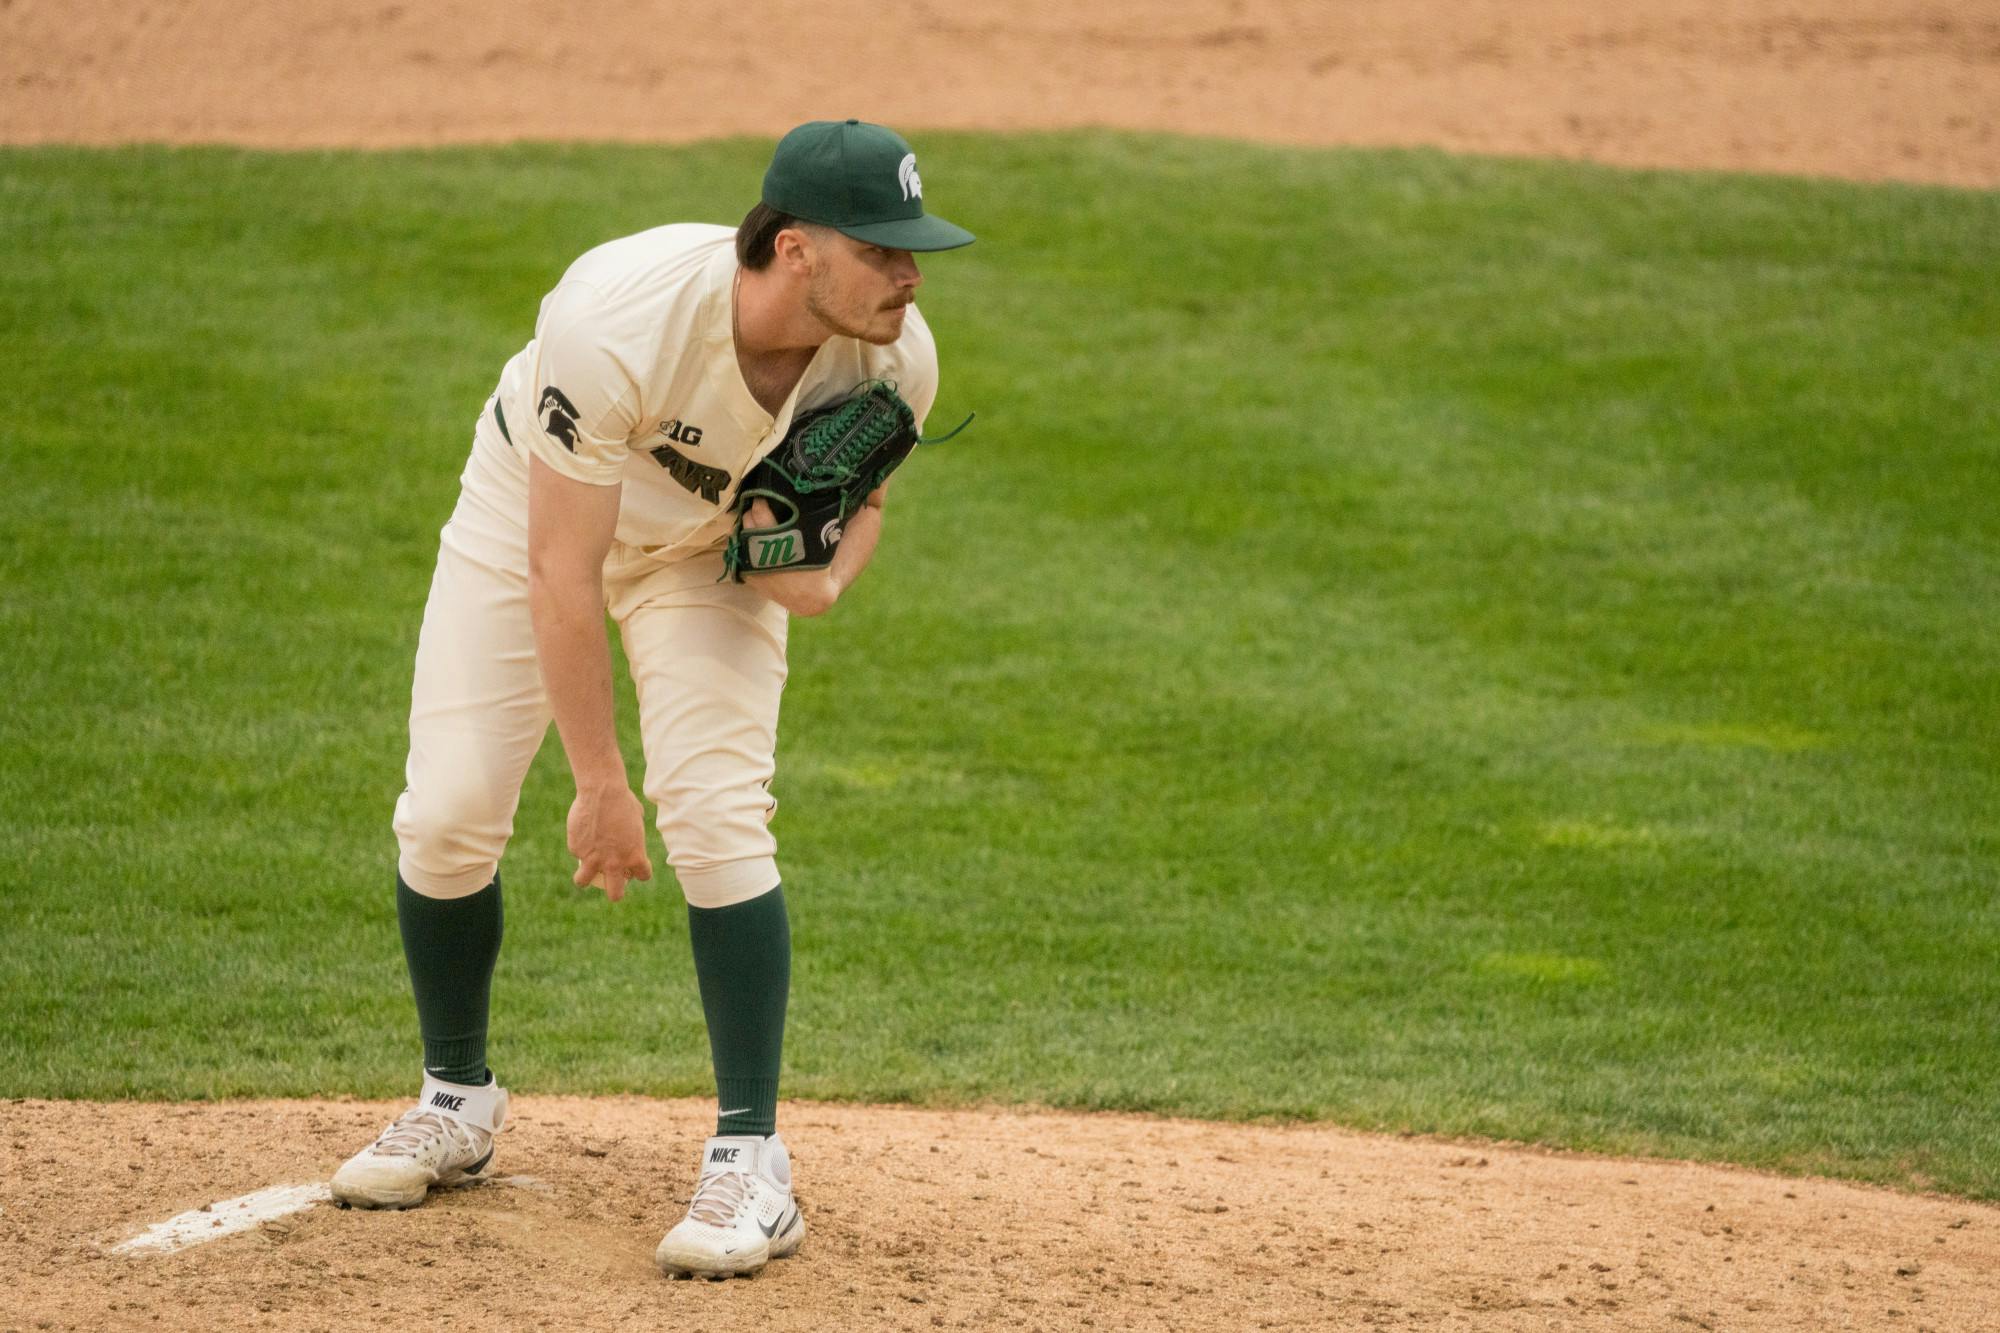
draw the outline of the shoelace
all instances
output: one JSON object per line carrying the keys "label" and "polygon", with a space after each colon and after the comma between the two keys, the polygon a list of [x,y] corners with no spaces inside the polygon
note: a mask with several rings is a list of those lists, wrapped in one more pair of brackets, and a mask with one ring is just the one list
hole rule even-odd
{"label": "shoelace", "polygon": [[716,1227],[727,1227],[733,1223],[737,1215],[748,1203],[750,1191],[750,1177],[744,1172],[721,1172],[703,1177],[690,1204],[690,1215],[697,1220]]}
{"label": "shoelace", "polygon": [[413,1110],[406,1113],[384,1131],[375,1143],[375,1150],[384,1155],[417,1156],[428,1143],[441,1135],[450,1140],[453,1146],[463,1149],[473,1146],[470,1132],[458,1122],[435,1112]]}

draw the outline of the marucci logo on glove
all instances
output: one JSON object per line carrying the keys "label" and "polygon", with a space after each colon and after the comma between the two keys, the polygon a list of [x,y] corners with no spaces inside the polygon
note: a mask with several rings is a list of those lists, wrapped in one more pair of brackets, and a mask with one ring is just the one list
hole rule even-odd
{"label": "marucci logo on glove", "polygon": [[543,391],[538,407],[538,415],[545,433],[561,442],[569,452],[576,453],[577,419],[581,413],[558,387],[551,385]]}
{"label": "marucci logo on glove", "polygon": [[752,536],[748,539],[750,568],[760,570],[781,568],[798,563],[804,559],[796,533],[788,531],[775,536]]}

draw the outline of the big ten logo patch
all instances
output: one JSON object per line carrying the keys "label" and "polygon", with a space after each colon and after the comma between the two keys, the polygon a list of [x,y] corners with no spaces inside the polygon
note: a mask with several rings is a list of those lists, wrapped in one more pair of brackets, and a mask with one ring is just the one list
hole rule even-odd
{"label": "big ten logo patch", "polygon": [[686,424],[677,418],[659,422],[658,430],[666,439],[692,447],[699,446],[703,433],[700,427]]}

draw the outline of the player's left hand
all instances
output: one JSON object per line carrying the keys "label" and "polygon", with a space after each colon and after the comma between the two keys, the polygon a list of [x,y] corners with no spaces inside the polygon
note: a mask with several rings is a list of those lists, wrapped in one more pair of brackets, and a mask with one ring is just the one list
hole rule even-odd
{"label": "player's left hand", "polygon": [[[842,591],[830,565],[822,568],[765,571],[751,574],[749,580],[758,591],[794,615],[810,617],[822,613],[833,605]],[[759,497],[752,502],[746,516],[748,524],[753,527],[776,526],[776,517],[768,502]]]}

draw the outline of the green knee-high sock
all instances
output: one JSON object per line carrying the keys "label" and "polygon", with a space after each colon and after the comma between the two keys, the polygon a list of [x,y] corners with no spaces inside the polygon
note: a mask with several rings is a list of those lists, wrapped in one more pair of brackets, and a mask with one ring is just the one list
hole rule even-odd
{"label": "green knee-high sock", "polygon": [[497,869],[493,881],[473,894],[453,899],[432,899],[413,891],[398,875],[396,895],[398,919],[419,1016],[427,1072],[453,1083],[480,1085],[487,1081],[486,1040],[491,979],[501,944],[503,929],[502,892]]}
{"label": "green knee-high sock", "polygon": [[717,1134],[755,1134],[768,1136],[774,1133],[778,1081],[790,968],[790,932],[782,885],[758,897],[718,909],[688,907],[694,961],[709,1035],[718,1091]]}

